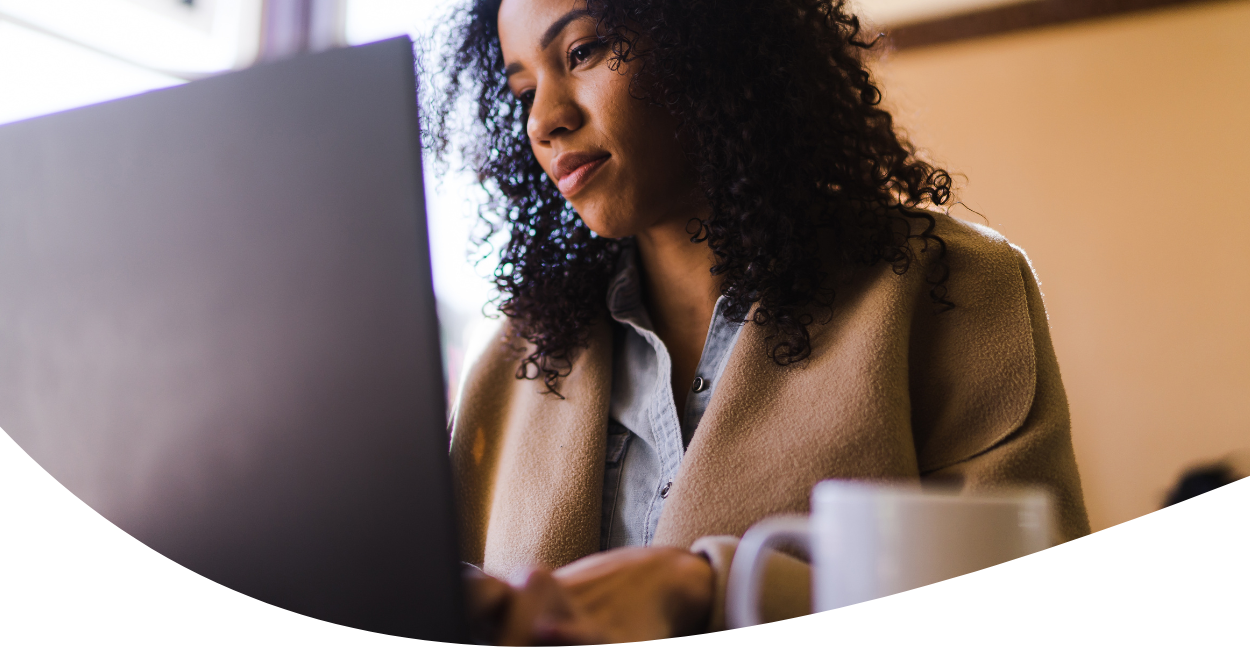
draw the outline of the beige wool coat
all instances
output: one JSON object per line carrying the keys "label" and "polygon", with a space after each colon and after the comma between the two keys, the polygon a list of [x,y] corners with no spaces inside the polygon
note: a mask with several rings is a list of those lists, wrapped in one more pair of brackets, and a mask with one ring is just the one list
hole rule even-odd
{"label": "beige wool coat", "polygon": [[[936,232],[947,243],[948,295],[957,308],[937,313],[925,275],[939,248],[917,251],[917,264],[900,276],[884,263],[857,273],[840,284],[831,319],[810,326],[812,353],[804,362],[782,367],[768,359],[764,328],[746,323],[664,503],[653,544],[687,547],[708,555],[717,571],[718,596],[710,628],[723,626],[724,581],[737,539],[755,522],[774,514],[808,512],[812,485],[826,478],[889,480],[941,479],[974,490],[1021,485],[1043,486],[1053,495],[1059,540],[1075,538],[1089,531],[1070,435],[1068,409],[1038,284],[1026,255],[991,229],[938,215]],[[541,381],[514,378],[527,343],[497,337],[469,367],[453,419],[451,458],[459,505],[463,559],[503,578],[536,564],[559,567],[598,550],[612,359],[610,327],[606,318],[593,327],[590,340],[559,387],[565,399],[543,392]],[[807,566],[777,554],[766,573],[763,606],[767,620],[807,612]]]}

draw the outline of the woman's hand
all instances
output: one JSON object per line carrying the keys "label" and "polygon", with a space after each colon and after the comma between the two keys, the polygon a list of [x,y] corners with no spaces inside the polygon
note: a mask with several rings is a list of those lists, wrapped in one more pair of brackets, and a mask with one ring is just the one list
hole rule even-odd
{"label": "woman's hand", "polygon": [[497,645],[585,644],[636,641],[699,633],[708,620],[714,589],[714,574],[705,558],[680,548],[636,548],[617,549],[592,555],[557,570],[533,569],[515,586],[476,572],[469,579],[470,615],[481,635]]}

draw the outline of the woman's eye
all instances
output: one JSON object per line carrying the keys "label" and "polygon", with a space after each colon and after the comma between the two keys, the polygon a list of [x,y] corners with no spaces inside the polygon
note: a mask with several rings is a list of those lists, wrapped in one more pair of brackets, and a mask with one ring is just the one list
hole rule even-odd
{"label": "woman's eye", "polygon": [[524,111],[529,111],[532,106],[534,99],[536,93],[532,90],[528,90],[521,93],[518,97],[518,99]]}
{"label": "woman's eye", "polygon": [[578,46],[570,50],[568,55],[570,67],[575,67],[593,56],[596,51],[604,45],[599,41],[592,41]]}

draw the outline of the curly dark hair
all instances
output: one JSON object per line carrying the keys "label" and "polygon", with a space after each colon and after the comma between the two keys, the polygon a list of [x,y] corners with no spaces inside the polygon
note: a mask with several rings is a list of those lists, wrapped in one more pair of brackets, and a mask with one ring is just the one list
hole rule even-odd
{"label": "curly dark hair", "polygon": [[[935,219],[921,206],[947,204],[953,187],[949,173],[917,158],[913,146],[898,134],[866,67],[865,55],[875,47],[843,0],[587,0],[587,8],[610,52],[608,65],[638,61],[630,88],[635,97],[664,106],[675,118],[711,212],[690,229],[693,241],[706,241],[716,258],[710,273],[719,277],[731,318],[767,326],[771,359],[781,366],[803,360],[812,352],[808,327],[819,314],[831,315],[837,275],[856,268],[888,263],[898,275],[906,273],[915,258],[912,241],[939,247],[936,264],[927,272],[933,300],[941,310],[954,306],[945,296],[945,243],[934,233]],[[441,155],[448,151],[449,116],[465,91],[475,93],[477,124],[463,152],[492,198],[480,212],[487,229],[479,244],[507,231],[495,275],[499,311],[510,318],[512,332],[535,346],[516,373],[519,379],[541,378],[552,392],[588,339],[590,324],[605,316],[607,288],[621,243],[592,233],[544,173],[530,149],[524,107],[508,91],[496,22],[501,0],[476,0],[459,12],[453,44],[442,61],[448,84],[436,114],[432,141]]]}

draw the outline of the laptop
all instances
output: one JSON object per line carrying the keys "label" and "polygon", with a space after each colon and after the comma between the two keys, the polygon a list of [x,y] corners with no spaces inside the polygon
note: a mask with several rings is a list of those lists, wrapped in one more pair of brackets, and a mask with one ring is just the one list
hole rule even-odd
{"label": "laptop", "polygon": [[430,640],[467,642],[454,523],[442,370],[425,221],[412,46],[407,37],[277,63],[82,109],[0,126],[0,426],[35,460],[86,503],[152,549],[225,586],[294,612],[364,630]]}

